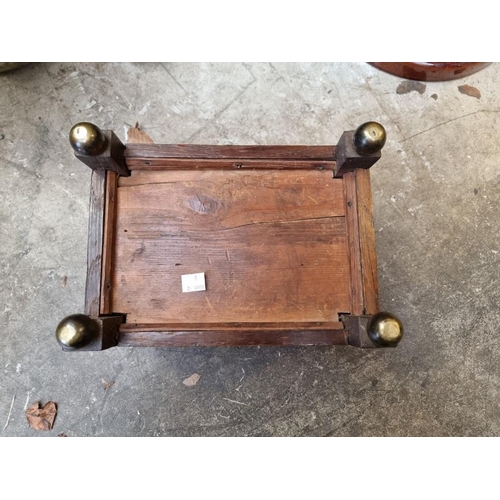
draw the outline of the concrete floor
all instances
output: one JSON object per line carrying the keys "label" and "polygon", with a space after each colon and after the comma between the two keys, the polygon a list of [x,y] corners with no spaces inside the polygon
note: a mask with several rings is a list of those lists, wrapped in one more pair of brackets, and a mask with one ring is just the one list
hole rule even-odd
{"label": "concrete floor", "polygon": [[[0,436],[59,435],[77,436],[238,435],[500,435],[500,340],[499,333],[500,188],[500,103],[497,86],[500,76],[500,65],[494,65],[461,81],[428,84],[424,93],[396,94],[399,79],[361,64],[38,64],[0,76],[0,277]],[[138,120],[155,141],[170,143],[290,144],[334,144],[344,131],[372,119],[385,124],[389,140],[372,174],[382,307],[400,316],[406,326],[406,337],[396,350],[360,350],[353,348],[236,348],[152,349],[116,348],[100,353],[62,353],[54,338],[54,328],[65,315],[83,311],[90,170],[74,159],[67,138],[71,125],[85,119],[115,130],[123,141],[126,127]],[[55,400],[60,408],[53,431],[42,433],[29,429],[24,413],[28,403]],[[476,86],[483,94],[480,100],[457,91],[461,84]],[[202,376],[196,386],[187,387],[181,382],[195,372]],[[3,430],[14,397],[9,425]],[[115,383],[105,391],[103,381]]]}

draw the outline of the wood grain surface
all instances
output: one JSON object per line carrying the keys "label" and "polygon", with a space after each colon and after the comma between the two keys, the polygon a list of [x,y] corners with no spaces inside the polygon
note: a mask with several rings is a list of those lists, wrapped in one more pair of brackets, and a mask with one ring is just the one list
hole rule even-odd
{"label": "wood grain surface", "polygon": [[127,162],[131,159],[174,158],[223,159],[256,159],[260,160],[267,159],[304,160],[320,160],[331,161],[335,160],[335,146],[308,146],[304,145],[263,146],[259,145],[239,146],[228,145],[224,146],[210,145],[199,145],[185,144],[177,145],[155,144],[128,144],[125,151]]}
{"label": "wood grain surface", "polygon": [[289,322],[285,323],[271,322],[261,322],[257,323],[253,322],[213,323],[172,323],[148,324],[124,323],[120,325],[120,332],[124,333],[137,332],[153,332],[157,331],[174,332],[197,331],[220,331],[224,332],[264,330],[269,331],[302,331],[306,330],[317,331],[323,331],[340,330],[344,329],[343,323],[339,321],[334,322]]}
{"label": "wood grain surface", "polygon": [[345,173],[343,177],[345,193],[348,250],[350,274],[351,298],[351,314],[356,315],[374,314],[378,312],[378,280],[374,229],[373,224],[373,208],[369,170],[358,169],[354,171]]}
{"label": "wood grain surface", "polygon": [[[350,312],[349,265],[347,249],[343,179],[333,179],[331,171],[303,170],[231,171],[211,170],[163,171],[133,171],[130,178],[120,178],[117,197],[116,253],[113,272],[112,299],[114,313],[127,313],[127,324],[257,322],[338,322],[338,312]],[[205,292],[181,293],[181,275],[205,271],[207,287]]]}
{"label": "wood grain surface", "polygon": [[375,233],[374,229],[373,212],[373,204],[369,170],[358,169],[355,173],[356,179],[358,214],[362,279],[362,286],[364,294],[364,314],[376,314],[379,310],[379,292],[377,262]]}
{"label": "wood grain surface", "polygon": [[302,169],[335,170],[336,161],[312,160],[280,160],[272,159],[268,160],[256,159],[242,159],[238,160],[232,159],[201,159],[169,158],[131,158],[127,160],[127,165],[130,170],[173,170],[186,169],[190,170],[195,169],[228,169],[232,170],[247,169],[266,169],[271,170],[284,169],[291,170]]}
{"label": "wood grain surface", "polygon": [[115,224],[116,214],[116,195],[118,179],[116,172],[110,171],[105,171],[107,172],[104,200],[104,217],[102,262],[100,308],[100,314],[105,315],[112,312],[111,298],[112,274],[112,269],[114,253]]}
{"label": "wood grain surface", "polygon": [[297,346],[321,346],[346,345],[348,340],[346,331],[339,329],[312,330],[308,328],[304,330],[298,330],[294,327],[289,329],[271,330],[266,330],[265,326],[258,329],[245,329],[230,331],[205,329],[201,330],[157,331],[124,331],[120,333],[119,346],[152,347],[158,347],[235,346],[268,345]]}
{"label": "wood grain surface", "polygon": [[99,316],[101,288],[101,272],[104,229],[104,197],[106,181],[106,171],[102,170],[93,170],[91,178],[89,210],[88,240],[87,249],[87,273],[85,299],[85,314],[95,317]]}
{"label": "wood grain surface", "polygon": [[354,315],[359,315],[363,314],[364,305],[363,286],[361,266],[361,251],[359,241],[360,235],[359,231],[357,193],[355,172],[346,172],[342,178],[344,182],[346,215],[347,237],[348,254],[350,274],[350,293],[351,301],[349,311]]}

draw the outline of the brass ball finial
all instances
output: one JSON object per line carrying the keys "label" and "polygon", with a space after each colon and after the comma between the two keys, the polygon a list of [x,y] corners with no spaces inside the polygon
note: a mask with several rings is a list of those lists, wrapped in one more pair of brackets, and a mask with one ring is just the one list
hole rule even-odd
{"label": "brass ball finial", "polygon": [[98,324],[88,316],[81,314],[75,314],[66,317],[59,323],[56,329],[56,339],[61,346],[68,349],[77,349],[87,345],[98,336]]}
{"label": "brass ball finial", "polygon": [[359,126],[355,131],[353,140],[356,152],[361,155],[371,155],[381,150],[385,144],[386,140],[386,132],[383,126],[377,122],[370,121]]}
{"label": "brass ball finial", "polygon": [[380,312],[373,317],[368,327],[368,334],[371,340],[377,345],[383,347],[394,347],[401,341],[403,334],[403,326],[400,320],[394,315],[384,312]]}
{"label": "brass ball finial", "polygon": [[106,137],[100,129],[94,124],[86,122],[82,122],[73,126],[70,131],[69,138],[70,143],[73,149],[79,154],[87,156],[93,156],[101,154],[105,150],[107,143]]}

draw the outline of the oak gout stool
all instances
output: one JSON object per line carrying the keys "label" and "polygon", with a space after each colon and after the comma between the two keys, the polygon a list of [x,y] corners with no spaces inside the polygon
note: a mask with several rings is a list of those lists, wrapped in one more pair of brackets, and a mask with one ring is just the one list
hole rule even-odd
{"label": "oak gout stool", "polygon": [[[154,144],[148,137],[140,143],[123,144],[112,131],[102,130],[90,123],[78,123],[70,131],[70,142],[78,159],[92,168],[85,312],[63,318],[56,330],[56,338],[64,350],[96,351],[116,346],[176,347],[181,346],[241,346],[245,345],[393,347],[402,339],[403,327],[395,316],[379,311],[378,280],[369,168],[380,159],[387,133],[377,122],[367,122],[354,131],[345,131],[336,146],[226,146]],[[194,274],[204,281],[195,292],[183,292],[182,279],[191,279]]]}

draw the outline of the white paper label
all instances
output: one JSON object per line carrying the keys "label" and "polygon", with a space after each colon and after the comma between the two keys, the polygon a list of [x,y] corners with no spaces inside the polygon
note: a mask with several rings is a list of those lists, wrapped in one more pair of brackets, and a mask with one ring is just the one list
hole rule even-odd
{"label": "white paper label", "polygon": [[190,274],[181,276],[182,284],[182,292],[187,292],[204,291],[206,290],[205,283],[205,274],[203,271],[202,273]]}

